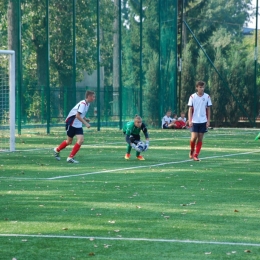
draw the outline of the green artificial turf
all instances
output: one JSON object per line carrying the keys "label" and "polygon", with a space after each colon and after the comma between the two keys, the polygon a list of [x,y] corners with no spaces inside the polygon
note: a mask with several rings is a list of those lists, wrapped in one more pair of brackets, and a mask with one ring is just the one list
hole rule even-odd
{"label": "green artificial turf", "polygon": [[188,130],[150,130],[150,149],[144,153],[145,161],[136,160],[134,150],[129,161],[123,159],[126,149],[124,139],[120,130],[85,131],[85,141],[76,158],[80,164],[67,164],[66,159],[72,147],[68,147],[61,152],[61,161],[56,161],[53,155],[53,148],[66,137],[58,132],[48,135],[38,132],[24,134],[16,138],[16,153],[1,153],[0,170],[0,259],[51,259],[148,259],[259,259],[260,250],[259,221],[260,206],[259,201],[260,186],[259,181],[259,142],[253,140],[258,131],[248,129],[214,129],[205,135],[199,163],[188,159],[190,134]]}

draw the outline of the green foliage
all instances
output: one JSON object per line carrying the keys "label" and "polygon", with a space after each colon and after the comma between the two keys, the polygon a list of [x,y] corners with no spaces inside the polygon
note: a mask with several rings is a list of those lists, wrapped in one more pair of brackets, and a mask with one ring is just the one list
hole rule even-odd
{"label": "green foliage", "polygon": [[195,83],[196,77],[195,72],[195,68],[192,62],[192,55],[189,44],[187,44],[183,52],[182,72],[182,87],[180,95],[181,99],[180,111],[187,112],[187,105],[190,95],[195,92]]}
{"label": "green foliage", "polygon": [[[252,58],[248,57],[249,58],[245,61],[245,65],[243,73],[244,79],[245,84],[243,90],[243,104],[245,109],[249,115],[253,120],[254,116],[258,117],[259,115],[259,90],[258,85],[259,87],[259,83],[255,82],[255,75],[254,73],[255,65]],[[256,71],[259,76],[259,64],[258,66],[258,71]]]}
{"label": "green foliage", "polygon": [[0,49],[2,50],[6,50],[8,45],[7,42],[7,11],[6,13],[8,1],[6,0],[2,0],[0,3]]}
{"label": "green foliage", "polygon": [[[135,108],[127,108],[127,111],[136,111],[140,113],[140,83],[142,79],[143,95],[143,114],[148,117],[152,125],[158,125],[161,118],[167,109],[175,110],[178,102],[176,94],[176,74],[177,54],[175,37],[180,28],[176,28],[176,2],[168,0],[162,1],[155,1],[143,0],[142,17],[142,38],[140,38],[140,0],[122,0],[121,4],[122,8],[122,82],[125,97],[128,93],[133,92]],[[211,0],[207,1],[199,0],[178,1],[178,8],[180,16],[181,4],[184,3],[184,18],[194,33],[211,60],[225,65],[224,68],[220,66],[235,98],[229,95],[230,103],[226,110],[225,120],[231,120],[234,125],[238,115],[245,116],[237,102],[242,104],[251,118],[255,115],[259,101],[251,98],[258,93],[254,86],[254,74],[253,53],[254,37],[249,37],[245,39],[241,32],[245,21],[249,19],[250,0]],[[42,109],[38,101],[41,97],[38,90],[47,85],[46,54],[47,50],[46,33],[47,24],[46,17],[46,2],[35,0],[22,0],[22,52],[23,58],[22,65],[23,82],[22,91],[23,95],[21,103],[23,113],[28,117],[32,115],[43,116]],[[52,96],[51,110],[55,116],[63,117],[65,113],[74,103],[71,97],[74,93],[71,87],[73,80],[72,36],[73,32],[72,23],[72,0],[62,0],[57,2],[50,1],[49,11],[50,53],[50,84],[56,94]],[[90,75],[97,67],[97,2],[93,0],[89,1],[76,1],[76,73],[77,81],[81,81],[84,70]],[[182,84],[178,98],[180,99],[180,110],[187,111],[187,101],[190,94],[194,92],[194,83],[199,79],[206,81],[212,98],[218,100],[218,94],[212,90],[220,87],[209,62],[188,30],[184,28],[183,40],[184,44]],[[109,0],[103,0],[99,2],[100,12],[100,59],[102,70],[104,74],[104,86],[113,86],[113,75],[118,72],[113,71],[113,64],[117,57],[113,57],[113,44],[114,38],[118,32],[114,31],[113,24],[118,14],[115,10],[114,2]],[[0,48],[7,49],[7,12],[8,0],[1,0],[0,5]],[[103,105],[104,110],[109,110],[114,96],[110,94]],[[223,107],[213,103],[213,110]],[[216,54],[218,49],[222,50],[217,58]],[[46,97],[41,103],[46,105]],[[140,39],[142,43],[142,50],[140,50]],[[142,57],[140,62],[140,51],[142,51]],[[35,88],[36,94],[31,90]],[[104,114],[114,113],[110,111]]]}
{"label": "green foliage", "polygon": [[[134,13],[130,13],[127,15],[131,18],[125,22],[129,24],[129,25],[123,27],[123,35],[122,40],[123,54],[122,75],[123,85],[127,87],[130,87],[139,88],[140,76],[140,58],[139,60],[140,52],[140,28],[139,24],[135,19]],[[130,10],[127,11],[130,12]]]}
{"label": "green foliage", "polygon": [[[195,34],[201,46],[198,46],[192,38],[191,34],[188,34],[191,54],[192,59],[190,61],[194,66],[198,74],[203,76],[205,81],[209,80],[208,85],[210,89],[211,98],[218,103],[213,102],[214,118],[220,123],[223,119],[222,113],[226,121],[230,121],[234,126],[238,121],[240,116],[247,116],[243,108],[247,107],[246,111],[249,115],[252,114],[249,108],[253,108],[252,101],[250,106],[250,92],[252,95],[253,83],[246,75],[253,75],[253,67],[250,66],[245,69],[246,55],[244,48],[242,30],[245,21],[249,19],[249,13],[245,10],[250,10],[250,0],[246,1],[226,1],[222,0],[214,1],[188,1],[185,11],[186,20],[189,25]],[[226,83],[221,83],[221,81],[208,61],[204,57],[204,61],[201,60],[203,55],[199,47],[205,48],[204,49],[217,68],[220,74],[224,79]],[[225,85],[227,92],[223,101],[219,100],[223,93],[221,84]],[[212,69],[210,74],[202,68],[205,66]],[[230,101],[227,105],[227,98]],[[245,79],[247,83],[245,88]]]}
{"label": "green foliage", "polygon": [[230,57],[229,68],[229,72],[227,76],[228,86],[232,92],[236,94],[237,101],[232,97],[230,97],[227,107],[226,112],[227,110],[227,118],[231,125],[235,125],[239,118],[242,114],[239,110],[239,106],[238,100],[239,100],[243,100],[244,94],[244,87],[245,85],[243,71],[244,73],[244,63],[242,59],[242,55],[236,51],[233,51],[229,57]]}
{"label": "green foliage", "polygon": [[209,76],[209,66],[208,61],[205,55],[202,50],[200,50],[197,62],[196,71],[196,78],[205,82],[208,82]]}
{"label": "green foliage", "polygon": [[[255,52],[255,34],[251,35],[253,36],[245,37],[243,40],[243,44],[241,47],[244,51],[244,55],[246,55],[245,60],[245,68],[243,73],[245,82],[244,93],[244,99],[243,97],[244,106],[251,118],[254,118],[254,116],[259,116],[259,107],[260,97],[259,93],[260,79],[258,75],[260,75],[260,70],[259,61],[255,62],[254,58]],[[260,37],[259,33],[258,36],[258,40],[257,38],[258,43],[259,43]],[[259,44],[258,44],[257,51],[259,54]],[[256,81],[255,78],[255,71],[257,75]]]}
{"label": "green foliage", "polygon": [[[176,111],[177,107],[177,99],[175,91],[177,79],[176,68],[177,61],[176,48],[177,45],[175,36],[176,28],[176,24],[172,17],[176,17],[177,10],[175,5],[169,1],[161,1],[149,6],[146,10],[145,16],[147,20],[144,27],[145,44],[144,45],[144,58],[146,66],[144,68],[146,75],[146,87],[148,91],[153,93],[148,95],[148,107],[150,107],[151,120],[153,121],[153,124],[160,124],[161,118],[169,108]],[[159,101],[159,107],[154,104],[158,102],[155,101],[155,95]],[[161,7],[157,7],[159,3]],[[157,20],[153,18],[157,16]],[[154,63],[158,61],[158,64]],[[150,75],[154,73],[154,76]],[[157,80],[152,82],[151,80]]]}
{"label": "green foliage", "polygon": [[148,112],[147,112],[149,120],[149,124],[154,126],[158,126],[160,122],[162,115],[164,111],[160,111],[159,106],[160,108],[160,99],[159,92],[160,94],[159,81],[159,55],[152,51],[151,56],[152,58],[149,63],[149,67],[147,69],[146,76],[148,84],[146,95],[147,95]]}
{"label": "green foliage", "polygon": [[218,71],[222,76],[223,80],[221,80],[221,79],[214,69],[212,68],[210,72],[210,90],[212,102],[214,106],[214,108],[212,114],[212,118],[215,122],[215,126],[217,126],[221,125],[225,118],[227,117],[226,108],[229,102],[230,92],[228,91],[228,87],[226,84],[226,63],[221,54],[221,50],[217,49],[215,62],[215,66]]}

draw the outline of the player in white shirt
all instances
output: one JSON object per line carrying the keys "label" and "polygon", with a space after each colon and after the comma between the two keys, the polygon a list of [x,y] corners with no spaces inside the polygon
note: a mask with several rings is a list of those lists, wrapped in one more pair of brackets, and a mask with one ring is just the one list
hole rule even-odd
{"label": "player in white shirt", "polygon": [[60,151],[62,150],[72,143],[74,136],[76,136],[77,140],[77,141],[72,150],[68,158],[67,157],[67,162],[72,163],[77,163],[79,162],[74,159],[74,157],[79,150],[84,140],[82,124],[84,124],[88,129],[90,126],[89,122],[90,120],[86,118],[85,117],[87,112],[89,108],[91,101],[92,103],[95,99],[95,92],[91,91],[86,91],[85,98],[85,100],[83,100],[78,103],[72,108],[67,117],[65,121],[66,122],[67,140],[64,140],[58,147],[54,148],[54,155],[57,160],[60,160]]}
{"label": "player in white shirt", "polygon": [[185,116],[185,113],[184,112],[181,112],[180,116],[181,115],[178,119],[178,122],[182,123],[181,124],[181,129],[185,129],[188,128],[189,124]]}
{"label": "player in white shirt", "polygon": [[181,115],[178,119],[178,121],[181,121],[185,123],[187,122],[187,120],[185,116],[185,113],[183,112],[181,112]]}
{"label": "player in white shirt", "polygon": [[165,116],[162,119],[162,128],[165,129],[173,128],[174,126],[174,121],[176,121],[176,118],[171,118],[171,111],[169,111],[171,110],[167,111]]}
{"label": "player in white shirt", "polygon": [[189,109],[188,113],[188,117],[189,125],[191,128],[190,148],[191,148],[189,155],[190,158],[196,161],[201,161],[198,157],[202,146],[202,142],[204,134],[207,130],[210,125],[210,108],[212,104],[209,94],[204,93],[205,86],[205,82],[199,80],[196,84],[196,88],[197,92],[191,95],[188,102]]}

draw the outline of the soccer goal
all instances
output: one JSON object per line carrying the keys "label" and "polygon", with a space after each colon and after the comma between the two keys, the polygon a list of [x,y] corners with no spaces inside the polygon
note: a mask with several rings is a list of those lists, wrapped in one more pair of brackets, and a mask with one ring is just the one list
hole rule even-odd
{"label": "soccer goal", "polygon": [[0,50],[0,152],[9,151],[15,151],[15,52],[11,50]]}

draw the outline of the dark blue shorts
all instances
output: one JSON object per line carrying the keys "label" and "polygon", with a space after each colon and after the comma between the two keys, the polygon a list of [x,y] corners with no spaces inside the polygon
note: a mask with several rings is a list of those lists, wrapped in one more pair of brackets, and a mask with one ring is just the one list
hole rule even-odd
{"label": "dark blue shorts", "polygon": [[126,142],[129,143],[129,141],[132,143],[137,144],[140,140],[140,135],[131,135],[128,137],[125,133],[124,131],[123,134],[124,134],[126,138]]}
{"label": "dark blue shorts", "polygon": [[190,129],[191,132],[202,133],[208,132],[207,131],[206,123],[207,125],[206,121],[205,123],[193,123],[193,125]]}
{"label": "dark blue shorts", "polygon": [[83,135],[83,130],[82,126],[81,128],[76,128],[68,124],[66,124],[67,137],[68,135],[71,139],[72,138],[76,135]]}
{"label": "dark blue shorts", "polygon": [[133,143],[137,144],[140,140],[140,135],[136,135],[132,134],[134,135],[130,135],[130,139],[131,143]]}

